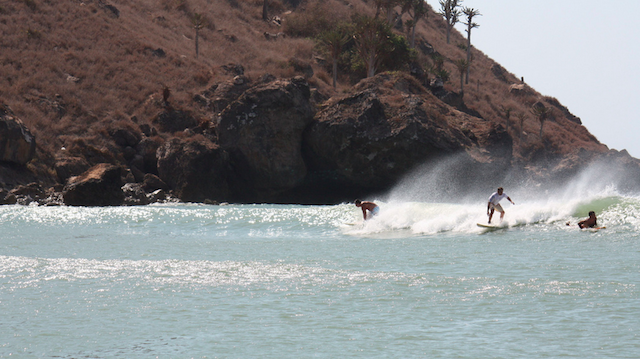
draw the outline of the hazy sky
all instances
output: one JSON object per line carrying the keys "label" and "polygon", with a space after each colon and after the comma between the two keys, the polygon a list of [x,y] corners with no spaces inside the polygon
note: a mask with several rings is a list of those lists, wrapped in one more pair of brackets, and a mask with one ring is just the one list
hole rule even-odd
{"label": "hazy sky", "polygon": [[[621,150],[626,149],[633,157],[640,158],[640,60],[640,26],[635,19],[640,13],[640,0],[622,0],[614,2],[605,2],[601,0],[464,0],[461,5],[479,10],[482,15],[474,19],[481,26],[472,30],[471,39],[473,45],[518,77],[524,77],[525,82],[543,95],[557,98],[570,112],[579,117],[590,132],[611,149]],[[439,9],[439,3],[435,0],[426,0],[435,9]],[[464,25],[458,24],[457,29],[465,36]]]}

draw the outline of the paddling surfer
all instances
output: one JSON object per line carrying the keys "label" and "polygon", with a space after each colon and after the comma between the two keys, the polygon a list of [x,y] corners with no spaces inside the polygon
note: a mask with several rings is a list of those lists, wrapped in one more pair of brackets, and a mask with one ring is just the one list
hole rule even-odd
{"label": "paddling surfer", "polygon": [[492,217],[495,211],[501,212],[500,218],[501,223],[504,217],[505,211],[499,203],[502,199],[507,198],[508,201],[515,205],[515,204],[504,191],[502,187],[498,187],[497,192],[495,192],[491,195],[488,202],[487,213],[489,217],[488,223],[491,224]]}
{"label": "paddling surfer", "polygon": [[[360,207],[363,213],[364,220],[370,219],[374,216],[378,214],[380,210],[379,206],[372,202],[366,201],[362,201],[358,199],[354,202],[357,207]],[[367,211],[369,211],[369,216],[367,216]]]}
{"label": "paddling surfer", "polygon": [[589,214],[589,218],[586,219],[579,222],[578,225],[581,229],[586,228],[592,228],[597,227],[597,219],[594,211],[591,211],[587,214]]}

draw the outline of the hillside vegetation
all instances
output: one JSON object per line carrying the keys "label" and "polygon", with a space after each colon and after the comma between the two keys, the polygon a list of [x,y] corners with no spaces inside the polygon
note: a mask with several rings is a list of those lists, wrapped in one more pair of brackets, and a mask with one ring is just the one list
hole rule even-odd
{"label": "hillside vegetation", "polygon": [[[154,116],[166,106],[187,111],[201,124],[202,134],[214,140],[217,109],[199,102],[197,96],[216,84],[232,79],[238,73],[228,69],[241,64],[247,79],[256,80],[267,73],[279,78],[303,75],[321,100],[346,93],[367,74],[343,58],[339,64],[337,88],[332,87],[331,55],[316,41],[322,32],[350,22],[356,15],[374,17],[376,10],[373,0],[307,0],[269,0],[268,21],[263,20],[263,0],[115,0],[108,2],[97,0],[14,0],[0,3],[0,102],[9,105],[17,117],[21,118],[36,136],[38,162],[29,165],[47,171],[61,151],[93,152],[94,156],[84,156],[91,162],[124,163],[122,149],[113,142],[113,130],[120,128],[138,129],[142,124],[151,124]],[[513,139],[514,160],[523,162],[585,150],[599,152],[608,150],[557,100],[537,93],[478,49],[472,47],[469,84],[465,85],[463,103],[458,106],[488,121],[507,128]],[[440,66],[451,76],[444,86],[447,91],[460,92],[459,72],[455,62],[466,57],[466,39],[454,29],[449,44],[446,40],[446,22],[430,7],[427,16],[417,23],[415,39],[416,49],[411,55],[412,63],[394,64],[383,70],[408,71],[417,67],[424,72],[421,80],[426,87],[435,76],[427,70]],[[541,132],[541,123],[532,110],[536,102],[543,102],[550,110]],[[175,136],[187,137],[195,134],[178,132],[154,134],[159,143]],[[405,25],[393,26],[394,35],[405,37],[407,32]],[[199,19],[198,50],[196,55],[194,19]],[[395,24],[405,23],[411,18],[405,13]],[[521,85],[516,91],[510,91],[511,85]],[[440,6],[432,1],[428,2],[431,7]]]}

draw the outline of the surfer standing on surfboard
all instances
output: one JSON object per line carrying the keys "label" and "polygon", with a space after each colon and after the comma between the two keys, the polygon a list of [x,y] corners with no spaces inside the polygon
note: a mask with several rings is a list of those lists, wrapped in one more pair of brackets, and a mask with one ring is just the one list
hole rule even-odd
{"label": "surfer standing on surfboard", "polygon": [[[369,219],[378,214],[380,210],[379,206],[372,202],[366,201],[361,201],[358,199],[354,202],[356,206],[361,208],[363,213],[364,220],[365,220]],[[366,211],[370,211],[370,215],[368,217]]]}
{"label": "surfer standing on surfboard", "polygon": [[515,205],[515,203],[510,199],[508,195],[503,192],[503,188],[499,187],[496,192],[491,195],[488,202],[487,214],[489,218],[488,223],[491,224],[492,217],[495,211],[501,212],[500,218],[501,223],[505,214],[504,210],[499,203],[502,199],[507,198],[508,201]]}

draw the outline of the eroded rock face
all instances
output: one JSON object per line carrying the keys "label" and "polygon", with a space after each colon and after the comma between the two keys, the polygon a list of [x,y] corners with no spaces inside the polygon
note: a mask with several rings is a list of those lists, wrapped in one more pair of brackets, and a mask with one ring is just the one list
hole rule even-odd
{"label": "eroded rock face", "polygon": [[309,86],[303,78],[297,77],[290,80],[279,80],[256,86],[248,90],[239,98],[228,106],[221,114],[218,126],[218,137],[221,148],[228,152],[235,173],[238,177],[238,181],[244,183],[251,193],[246,195],[266,198],[279,192],[288,190],[300,184],[306,176],[307,169],[301,153],[302,133],[311,122],[313,117],[313,111],[309,101],[310,93]]}
{"label": "eroded rock face", "polygon": [[67,184],[63,190],[63,200],[66,205],[77,206],[111,206],[122,205],[124,202],[124,194],[122,190],[121,169],[120,167],[105,163],[101,163],[92,167],[88,170],[80,175],[69,179]]}
{"label": "eroded rock face", "polygon": [[12,162],[23,165],[30,161],[34,157],[36,146],[36,139],[22,121],[15,116],[8,106],[4,105],[0,105],[0,161]]}
{"label": "eroded rock face", "polygon": [[202,93],[201,97],[203,104],[207,105],[216,114],[222,111],[231,103],[240,97],[251,85],[251,81],[243,75],[244,70],[240,65],[236,65],[241,67],[228,71],[237,75],[232,79],[215,85]]}
{"label": "eroded rock face", "polygon": [[460,153],[474,146],[475,135],[471,132],[465,133],[458,127],[468,116],[444,106],[432,96],[425,93],[413,79],[388,75],[380,75],[361,83],[354,94],[340,99],[328,105],[316,115],[314,122],[305,133],[305,153],[314,174],[324,177],[323,181],[334,182],[341,185],[381,190],[387,188],[416,166],[449,154]]}
{"label": "eroded rock face", "polygon": [[[230,197],[230,191],[227,179],[228,171],[228,155],[219,146],[206,140],[183,140],[175,138],[161,145],[157,152],[159,178],[172,188],[175,196],[184,202],[204,202],[205,200],[224,201]],[[145,177],[145,185],[150,184]]]}

